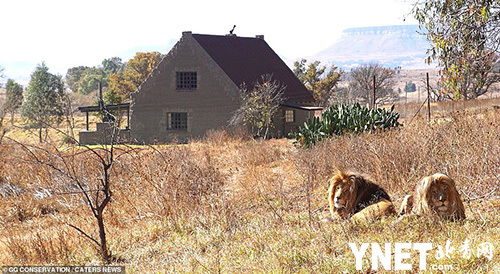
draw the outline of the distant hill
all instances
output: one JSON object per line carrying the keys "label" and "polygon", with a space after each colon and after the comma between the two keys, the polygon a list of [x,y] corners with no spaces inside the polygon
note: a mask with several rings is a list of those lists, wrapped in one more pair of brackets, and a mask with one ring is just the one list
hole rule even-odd
{"label": "distant hill", "polygon": [[403,70],[412,69],[431,69],[435,67],[425,64],[426,50],[431,46],[424,36],[418,33],[418,25],[399,25],[397,26],[363,27],[364,28],[350,28],[343,31],[341,39],[328,48],[309,58],[311,60],[319,60],[327,63],[331,63],[344,68],[350,68],[358,65],[372,62],[376,62],[388,67],[394,67],[401,66]]}

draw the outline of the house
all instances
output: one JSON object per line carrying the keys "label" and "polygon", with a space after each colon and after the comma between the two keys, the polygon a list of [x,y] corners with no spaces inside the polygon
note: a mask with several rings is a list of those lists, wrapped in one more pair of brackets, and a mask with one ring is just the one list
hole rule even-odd
{"label": "house", "polygon": [[[190,32],[183,32],[181,38],[131,97],[130,110],[126,112],[130,115],[130,123],[126,130],[120,130],[120,134],[130,142],[151,144],[170,142],[174,140],[183,141],[204,136],[209,130],[227,127],[230,119],[241,103],[240,88],[242,84],[252,85],[265,74],[271,74],[273,79],[286,86],[284,93],[285,100],[274,120],[273,137],[282,137],[294,131],[321,108],[313,106],[314,102],[313,96],[297,78],[291,70],[269,46],[262,35],[258,35],[254,38],[247,37],[194,34]],[[103,143],[102,138],[110,134],[109,126],[97,124],[97,131],[84,131],[80,133],[80,143]],[[124,106],[113,106],[119,108]]]}

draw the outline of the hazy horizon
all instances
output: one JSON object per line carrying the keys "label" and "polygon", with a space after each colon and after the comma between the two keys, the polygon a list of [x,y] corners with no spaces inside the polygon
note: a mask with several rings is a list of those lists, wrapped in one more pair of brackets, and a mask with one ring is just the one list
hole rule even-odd
{"label": "hazy horizon", "polygon": [[[342,31],[349,28],[395,25],[415,25],[415,20],[407,15],[412,6],[405,0],[357,1],[334,3],[326,0],[316,1],[307,5],[297,1],[289,1],[285,7],[280,3],[259,0],[251,3],[235,3],[225,0],[209,3],[202,1],[191,1],[189,14],[181,10],[186,7],[180,3],[167,4],[160,1],[149,0],[141,1],[140,5],[132,1],[112,1],[100,2],[93,0],[80,3],[61,1],[42,2],[30,0],[19,1],[7,0],[0,4],[1,10],[10,11],[3,14],[4,22],[14,22],[3,32],[3,37],[9,37],[0,44],[0,64],[4,69],[5,79],[12,78],[23,84],[27,83],[35,66],[44,61],[52,73],[65,75],[67,69],[76,66],[98,66],[103,59],[117,56],[126,61],[139,51],[157,51],[166,54],[181,36],[182,31],[191,31],[197,33],[224,35],[236,24],[235,33],[239,36],[253,37],[258,34],[264,34],[267,42],[288,64],[294,60],[314,55],[324,50],[340,39]],[[259,15],[256,21],[255,14]]]}

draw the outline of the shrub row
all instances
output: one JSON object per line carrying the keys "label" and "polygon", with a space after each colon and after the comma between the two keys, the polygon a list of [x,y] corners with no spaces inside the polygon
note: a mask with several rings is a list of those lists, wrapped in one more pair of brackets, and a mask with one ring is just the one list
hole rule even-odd
{"label": "shrub row", "polygon": [[400,126],[398,120],[400,116],[398,112],[394,112],[394,105],[389,109],[380,108],[372,109],[362,106],[358,103],[351,105],[336,105],[332,106],[322,113],[322,118],[314,117],[305,122],[303,126],[299,128],[298,132],[291,134],[291,137],[296,139],[296,143],[305,147],[309,147],[326,138],[336,135],[341,135],[347,133],[353,133],[370,132],[381,129],[385,129]]}

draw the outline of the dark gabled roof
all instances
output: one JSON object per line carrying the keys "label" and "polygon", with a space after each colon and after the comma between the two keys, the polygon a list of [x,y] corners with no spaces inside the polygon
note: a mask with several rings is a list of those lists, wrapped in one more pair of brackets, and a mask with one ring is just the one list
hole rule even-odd
{"label": "dark gabled roof", "polygon": [[284,93],[287,102],[313,102],[313,96],[297,78],[290,69],[262,38],[254,38],[231,36],[222,36],[212,35],[192,34],[193,38],[197,41],[230,78],[236,85],[240,86],[244,83],[250,87],[265,74],[272,74],[272,78],[280,82],[286,86]]}

